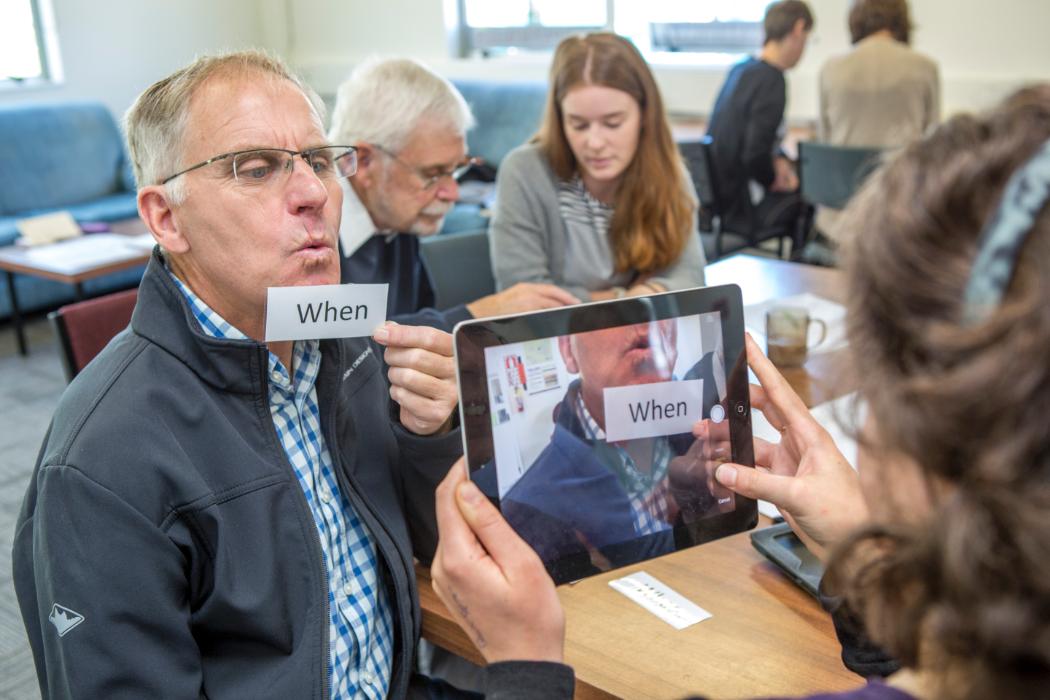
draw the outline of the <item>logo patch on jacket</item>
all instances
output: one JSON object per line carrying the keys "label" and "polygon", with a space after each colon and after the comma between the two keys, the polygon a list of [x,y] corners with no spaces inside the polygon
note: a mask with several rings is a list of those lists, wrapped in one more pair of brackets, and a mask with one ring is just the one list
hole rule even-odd
{"label": "logo patch on jacket", "polygon": [[84,621],[84,616],[70,609],[56,603],[53,607],[48,619],[56,628],[60,637],[64,636]]}
{"label": "logo patch on jacket", "polygon": [[344,381],[358,368],[365,359],[373,353],[371,346],[369,347],[359,355],[348,369],[344,373],[342,379]]}

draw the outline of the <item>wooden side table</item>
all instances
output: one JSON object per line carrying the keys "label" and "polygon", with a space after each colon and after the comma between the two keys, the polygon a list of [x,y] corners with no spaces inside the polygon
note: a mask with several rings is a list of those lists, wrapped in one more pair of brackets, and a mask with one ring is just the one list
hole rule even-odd
{"label": "wooden side table", "polygon": [[[26,248],[12,245],[0,248],[0,270],[4,273],[11,303],[11,320],[16,336],[19,353],[24,356],[29,352],[24,330],[24,321],[19,304],[14,277],[19,274],[57,281],[72,286],[76,301],[84,299],[83,282],[92,279],[145,264],[150,259],[151,251],[139,246],[128,245],[125,254],[116,254],[101,262],[86,261],[84,265],[80,266],[68,262],[57,264],[41,259],[40,250],[57,251],[59,246],[80,245],[94,234],[38,248]],[[132,236],[146,232],[145,226],[139,218],[110,223],[111,233]]]}

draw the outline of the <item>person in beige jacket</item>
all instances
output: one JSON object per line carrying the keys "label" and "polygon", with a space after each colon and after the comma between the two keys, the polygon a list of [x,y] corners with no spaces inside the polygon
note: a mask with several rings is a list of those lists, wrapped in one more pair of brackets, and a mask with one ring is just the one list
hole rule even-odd
{"label": "person in beige jacket", "polygon": [[[854,48],[847,54],[829,59],[820,72],[820,138],[824,142],[836,145],[893,149],[901,147],[929,131],[940,119],[940,84],[937,63],[909,46],[912,27],[907,0],[853,0],[849,16],[849,27]],[[833,241],[839,241],[843,232],[836,230],[837,210],[822,208],[817,216],[817,228]]]}

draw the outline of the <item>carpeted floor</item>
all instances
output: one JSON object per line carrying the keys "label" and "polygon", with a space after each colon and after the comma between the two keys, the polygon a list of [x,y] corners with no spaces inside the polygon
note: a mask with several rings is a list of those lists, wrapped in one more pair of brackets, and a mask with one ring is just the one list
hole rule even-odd
{"label": "carpeted floor", "polygon": [[11,552],[15,523],[40,445],[59,397],[66,384],[60,362],[58,345],[45,318],[35,318],[27,324],[30,347],[29,357],[17,355],[13,331],[8,324],[0,324],[0,700],[36,700],[40,698],[34,667],[14,593],[11,570]]}

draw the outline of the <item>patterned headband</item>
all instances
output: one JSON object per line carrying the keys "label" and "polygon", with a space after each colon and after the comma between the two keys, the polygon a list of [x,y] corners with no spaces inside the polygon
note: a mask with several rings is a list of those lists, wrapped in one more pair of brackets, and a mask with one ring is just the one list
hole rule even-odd
{"label": "patterned headband", "polygon": [[1020,251],[1039,213],[1050,198],[1050,141],[1046,141],[1037,151],[1034,156],[1011,176],[997,209],[982,232],[978,242],[978,253],[965,290],[964,298],[966,305],[965,322],[975,324],[987,318],[1001,302],[1012,277]]}

